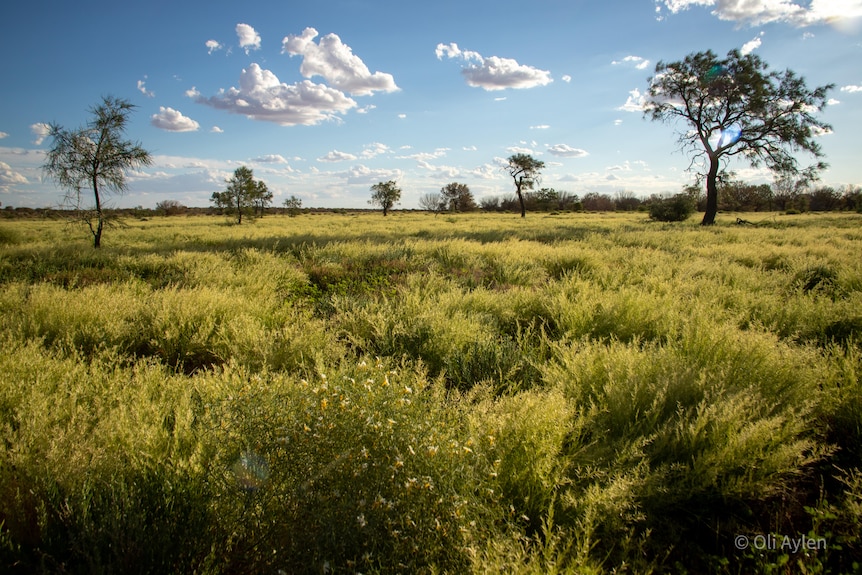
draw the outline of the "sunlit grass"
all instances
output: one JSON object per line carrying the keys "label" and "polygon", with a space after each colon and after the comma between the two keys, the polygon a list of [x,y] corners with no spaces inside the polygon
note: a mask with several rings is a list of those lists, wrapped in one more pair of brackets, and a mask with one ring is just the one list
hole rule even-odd
{"label": "sunlit grass", "polygon": [[[306,214],[294,218],[271,216],[238,227],[212,217],[151,218],[108,229],[98,251],[81,229],[55,221],[1,221],[0,231],[0,565],[10,572],[518,572],[522,573],[699,572],[850,572],[862,558],[859,536],[862,336],[862,216],[763,215],[756,226],[737,226],[732,215],[720,216],[716,227],[656,223],[637,213],[437,216],[397,211],[384,219],[380,214]],[[734,536],[770,533],[827,537],[829,548],[808,554],[736,549]]]}

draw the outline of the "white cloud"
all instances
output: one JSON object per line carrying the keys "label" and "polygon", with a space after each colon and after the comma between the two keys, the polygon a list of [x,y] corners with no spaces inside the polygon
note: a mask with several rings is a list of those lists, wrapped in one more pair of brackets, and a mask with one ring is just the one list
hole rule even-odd
{"label": "white cloud", "polygon": [[642,58],[643,57],[632,55],[628,55],[620,61],[615,61],[617,60],[611,62],[612,65],[617,65],[625,63],[628,64],[633,64],[636,69],[641,70],[645,69],[650,65],[650,60]]}
{"label": "white cloud", "polygon": [[544,124],[540,125],[530,126],[530,128],[528,129],[535,130],[540,130],[549,129],[551,125]]}
{"label": "white cloud", "polygon": [[532,149],[524,147],[516,146],[513,146],[506,148],[506,151],[512,154],[527,154],[531,155],[534,153]]}
{"label": "white cloud", "polygon": [[288,164],[288,160],[282,156],[278,154],[269,154],[259,157],[255,158],[253,161],[257,163],[276,164]]}
{"label": "white cloud", "polygon": [[247,55],[252,50],[258,50],[261,46],[261,37],[252,26],[242,23],[237,24],[235,29],[239,40],[239,46],[244,49]]}
{"label": "white cloud", "polygon": [[702,6],[713,7],[712,14],[722,20],[757,26],[774,22],[782,22],[797,26],[805,26],[826,23],[839,24],[844,21],[862,17],[862,0],[812,0],[807,7],[789,0],[657,0],[657,10],[659,14],[662,5],[674,14],[694,6]]}
{"label": "white cloud", "polygon": [[151,98],[155,96],[154,92],[151,91],[146,88],[145,82],[148,77],[144,76],[144,80],[137,80],[137,89],[143,94],[147,97]]}
{"label": "white cloud", "polygon": [[762,41],[761,39],[764,33],[760,32],[757,36],[742,46],[740,53],[744,56],[749,54],[761,46]]}
{"label": "white cloud", "polygon": [[35,123],[30,126],[31,132],[35,137],[33,144],[38,146],[42,144],[45,139],[50,133],[50,125],[45,123]]}
{"label": "white cloud", "polygon": [[184,132],[197,131],[200,127],[199,123],[185,116],[180,112],[169,107],[160,107],[158,113],[151,116],[151,124],[154,126],[163,130],[175,132]]}
{"label": "white cloud", "polygon": [[232,87],[227,90],[221,90],[214,96],[207,98],[203,97],[194,89],[187,93],[199,103],[257,120],[274,122],[283,125],[314,125],[323,121],[337,119],[337,114],[343,114],[356,106],[356,102],[338,90],[306,80],[292,85],[281,83],[271,71],[263,69],[254,62],[240,74],[239,88]]}
{"label": "white cloud", "polygon": [[317,161],[322,162],[329,162],[352,161],[358,158],[354,155],[349,153],[343,152],[336,150],[332,150],[324,156],[317,158]]}
{"label": "white cloud", "polygon": [[4,138],[8,137],[8,133],[4,132],[0,132],[0,139],[4,139]]}
{"label": "white cloud", "polygon": [[378,142],[374,142],[365,146],[363,152],[361,153],[361,157],[366,159],[375,157],[382,154],[390,151],[390,148],[384,144]]}
{"label": "white cloud", "polygon": [[570,83],[572,79],[573,78],[569,75],[563,75],[561,78],[562,81],[566,83]]}
{"label": "white cloud", "polygon": [[858,85],[848,85],[840,88],[841,93],[842,92],[853,93],[862,92],[862,86]]}
{"label": "white cloud", "polygon": [[640,93],[639,89],[636,88],[631,90],[625,104],[617,108],[617,110],[631,112],[643,112],[646,101],[646,95]]}
{"label": "white cloud", "polygon": [[425,161],[442,157],[446,156],[446,155],[450,148],[438,148],[433,152],[421,152],[413,154],[408,155],[396,156],[396,159],[411,159],[419,161]]}
{"label": "white cloud", "polygon": [[[7,190],[12,186],[18,184],[24,184],[28,183],[27,179],[21,174],[13,170],[9,165],[4,162],[0,161],[0,190]],[[0,134],[4,134],[1,131]]]}
{"label": "white cloud", "polygon": [[553,155],[560,157],[577,158],[584,157],[590,154],[582,149],[573,148],[565,144],[558,144],[548,148],[548,152]]}
{"label": "white cloud", "polygon": [[399,90],[392,75],[378,71],[372,74],[360,58],[354,54],[349,46],[343,44],[339,36],[331,33],[323,36],[317,45],[313,40],[319,33],[311,27],[305,29],[301,35],[290,35],[284,38],[282,44],[282,51],[292,55],[301,55],[303,59],[300,70],[304,77],[322,76],[331,86],[354,95],[370,95],[377,91],[391,92]]}
{"label": "white cloud", "polygon": [[401,113],[396,116],[400,119],[406,119],[407,117],[407,115],[403,113]]}
{"label": "white cloud", "polygon": [[205,45],[208,51],[208,54],[212,54],[213,52],[221,49],[222,45],[216,40],[211,39],[206,41]]}
{"label": "white cloud", "polygon": [[213,126],[210,131],[212,133],[224,133],[224,130],[222,129],[218,126]]}
{"label": "white cloud", "polygon": [[435,52],[439,60],[445,57],[462,59],[467,65],[461,70],[469,86],[480,87],[488,91],[493,91],[511,88],[521,89],[547,85],[553,81],[550,72],[529,66],[519,64],[516,60],[494,56],[484,58],[478,52],[460,50],[455,42],[447,45],[440,43],[437,47]]}
{"label": "white cloud", "polygon": [[402,176],[401,170],[377,169],[373,169],[361,164],[352,167],[346,172],[341,174],[347,178],[347,184],[374,184],[382,181],[399,180]]}
{"label": "white cloud", "polygon": [[617,126],[621,125],[623,122],[623,120],[621,119],[615,119],[614,121],[614,125]]}
{"label": "white cloud", "polygon": [[840,104],[840,101],[834,98],[830,98],[826,103],[827,106],[832,106]]}
{"label": "white cloud", "polygon": [[377,107],[374,105],[370,104],[356,109],[357,114],[366,114],[370,111],[375,109]]}

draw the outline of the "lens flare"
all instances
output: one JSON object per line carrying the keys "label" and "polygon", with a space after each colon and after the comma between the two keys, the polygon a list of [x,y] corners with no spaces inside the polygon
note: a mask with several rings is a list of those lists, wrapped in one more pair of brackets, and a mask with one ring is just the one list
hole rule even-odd
{"label": "lens flare", "polygon": [[724,147],[732,145],[739,141],[743,131],[739,125],[735,123],[728,127],[721,130],[721,134],[719,138],[717,147]]}
{"label": "lens flare", "polygon": [[269,474],[269,466],[265,459],[253,451],[247,450],[241,454],[239,458],[233,465],[231,469],[237,481],[241,488],[247,491],[254,491],[261,488],[267,481]]}

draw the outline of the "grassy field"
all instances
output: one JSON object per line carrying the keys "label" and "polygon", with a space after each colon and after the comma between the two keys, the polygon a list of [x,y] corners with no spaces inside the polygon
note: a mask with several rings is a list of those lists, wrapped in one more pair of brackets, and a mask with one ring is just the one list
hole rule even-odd
{"label": "grassy field", "polygon": [[215,217],[153,218],[106,230],[102,250],[94,250],[83,229],[41,219],[0,223],[0,572],[18,573],[850,573],[862,571],[862,388],[862,215],[759,215],[757,226],[737,226],[727,213],[712,227],[648,222],[643,214],[432,215],[397,213],[275,216],[234,227]]}

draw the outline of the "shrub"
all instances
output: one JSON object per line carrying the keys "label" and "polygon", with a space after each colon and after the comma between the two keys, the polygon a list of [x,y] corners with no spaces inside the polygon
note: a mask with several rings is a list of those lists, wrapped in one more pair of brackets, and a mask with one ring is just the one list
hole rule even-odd
{"label": "shrub", "polygon": [[658,199],[651,202],[649,208],[649,213],[650,219],[661,221],[670,222],[683,221],[689,218],[695,212],[695,204],[691,197],[686,194],[678,194],[669,198]]}

